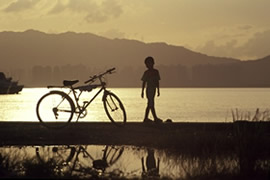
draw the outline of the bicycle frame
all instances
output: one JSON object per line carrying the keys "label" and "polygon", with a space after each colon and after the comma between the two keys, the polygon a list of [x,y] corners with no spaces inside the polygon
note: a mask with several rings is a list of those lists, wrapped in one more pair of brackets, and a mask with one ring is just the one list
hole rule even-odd
{"label": "bicycle frame", "polygon": [[[102,100],[104,100],[104,96],[105,98],[108,92],[109,92],[106,88],[106,83],[102,80],[102,76],[98,77],[100,84],[96,84],[83,86],[75,87],[70,86],[70,90],[68,94],[69,96],[72,93],[75,100],[75,113],[79,115],[78,116],[76,122],[77,122],[83,113],[87,108],[96,98],[102,91],[104,91]],[[92,90],[93,89],[97,87],[101,87],[97,93],[88,101],[84,101],[82,107],[79,103],[80,97],[83,91],[84,90],[80,90],[81,87],[91,87],[89,86],[93,86]],[[77,91],[75,90],[79,89],[80,91],[79,95],[76,95]],[[77,108],[78,110],[78,111],[76,110]],[[83,116],[84,117],[86,114]]]}
{"label": "bicycle frame", "polygon": [[[71,168],[70,172],[76,171],[76,168],[77,162],[80,166],[80,162],[79,157],[80,153],[83,153],[83,157],[86,158],[88,158],[93,161],[93,165],[94,169],[98,170],[102,170],[102,173],[104,173],[106,169],[107,168],[115,163],[121,157],[124,150],[124,148],[122,147],[118,149],[113,149],[113,146],[110,146],[106,145],[102,151],[103,153],[101,158],[97,159],[94,158],[87,150],[87,145],[83,146],[80,145],[75,151],[74,159],[73,164]],[[77,171],[78,173],[78,170]],[[80,173],[80,170],[79,171]]]}

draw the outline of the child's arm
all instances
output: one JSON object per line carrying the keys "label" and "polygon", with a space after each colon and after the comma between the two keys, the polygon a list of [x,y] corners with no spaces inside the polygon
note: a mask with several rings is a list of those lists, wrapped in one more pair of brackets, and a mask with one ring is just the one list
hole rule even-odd
{"label": "child's arm", "polygon": [[159,84],[159,80],[157,83],[157,96],[160,96]]}
{"label": "child's arm", "polygon": [[142,90],[141,97],[144,98],[144,90],[146,83],[146,81],[143,81],[142,86]]}

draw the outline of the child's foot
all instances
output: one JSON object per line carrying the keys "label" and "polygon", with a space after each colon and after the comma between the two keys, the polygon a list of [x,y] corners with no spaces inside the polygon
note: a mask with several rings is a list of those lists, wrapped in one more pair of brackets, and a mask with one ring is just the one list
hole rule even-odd
{"label": "child's foot", "polygon": [[156,123],[162,123],[163,121],[161,119],[157,118],[153,121]]}
{"label": "child's foot", "polygon": [[154,122],[148,118],[145,118],[143,122],[145,123],[149,123]]}

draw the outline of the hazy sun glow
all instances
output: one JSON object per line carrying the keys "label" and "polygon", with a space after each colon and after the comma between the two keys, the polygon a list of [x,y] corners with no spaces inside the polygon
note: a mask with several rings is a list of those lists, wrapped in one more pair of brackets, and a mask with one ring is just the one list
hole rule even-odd
{"label": "hazy sun glow", "polygon": [[251,0],[221,0],[217,1],[211,0],[201,0],[197,1],[185,0],[149,0],[145,1],[123,0],[0,0],[0,31],[24,31],[28,29],[34,29],[50,33],[57,33],[69,31],[82,32],[89,32],[111,38],[122,38],[135,39],[147,42],[165,42],[170,44],[179,45],[211,55],[235,57],[245,59],[262,57],[270,54],[269,46],[270,44],[270,23],[268,19],[269,15],[270,0],[264,0],[255,1]]}

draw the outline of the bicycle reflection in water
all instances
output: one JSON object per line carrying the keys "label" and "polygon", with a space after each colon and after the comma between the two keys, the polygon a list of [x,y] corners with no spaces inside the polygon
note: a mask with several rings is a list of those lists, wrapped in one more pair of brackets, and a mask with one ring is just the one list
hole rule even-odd
{"label": "bicycle reflection in water", "polygon": [[[64,176],[74,176],[86,178],[89,177],[101,176],[105,176],[106,174],[105,172],[108,167],[110,167],[117,162],[123,153],[125,147],[109,146],[105,146],[102,150],[101,154],[98,158],[94,158],[90,153],[90,149],[87,145],[83,146],[81,145],[79,146],[52,146],[36,147],[36,155],[39,161],[43,163],[53,162],[58,165],[55,167],[56,174]],[[121,174],[120,170],[117,174]]]}

